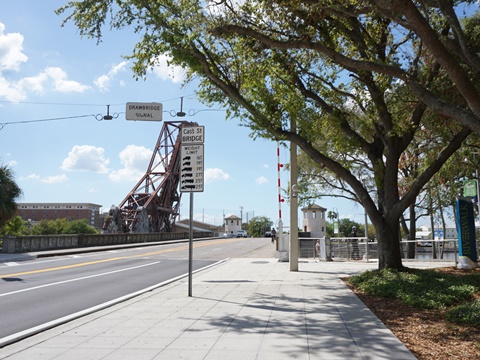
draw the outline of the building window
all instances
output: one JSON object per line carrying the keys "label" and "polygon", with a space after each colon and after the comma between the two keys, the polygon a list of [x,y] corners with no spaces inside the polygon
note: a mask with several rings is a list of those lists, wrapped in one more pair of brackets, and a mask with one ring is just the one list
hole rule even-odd
{"label": "building window", "polygon": [[304,219],[308,219],[308,213],[306,212],[304,212]]}
{"label": "building window", "polygon": [[312,213],[312,218],[315,219],[316,219],[316,213],[314,210]]}

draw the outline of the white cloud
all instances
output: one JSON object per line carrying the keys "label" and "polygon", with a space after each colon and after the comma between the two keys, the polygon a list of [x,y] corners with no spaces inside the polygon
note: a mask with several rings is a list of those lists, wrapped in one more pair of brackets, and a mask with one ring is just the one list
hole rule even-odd
{"label": "white cloud", "polygon": [[[106,75],[105,73],[94,80],[94,83],[100,91],[101,92],[108,92],[110,89],[111,83],[114,78],[120,71],[124,71],[125,67],[128,65],[128,61],[124,61],[116,65],[113,65]],[[124,86],[124,82],[121,81],[119,85]]]}
{"label": "white cloud", "polygon": [[28,57],[22,52],[23,48],[23,41],[24,39],[22,35],[18,33],[13,33],[5,34],[5,25],[2,23],[0,23],[0,72],[7,70],[16,71],[20,71],[20,65],[28,60]]}
{"label": "white cloud", "polygon": [[266,177],[262,176],[256,179],[256,181],[257,184],[263,184],[268,182],[268,179]]}
{"label": "white cloud", "polygon": [[48,67],[37,75],[30,77],[25,77],[15,82],[8,81],[7,79],[0,74],[0,98],[2,97],[9,101],[13,101],[16,102],[25,100],[29,92],[33,92],[39,94],[43,94],[45,91],[45,85],[49,79],[53,80],[53,90],[59,92],[83,92],[90,88],[89,86],[68,79],[67,73],[58,67]]}
{"label": "white cloud", "polygon": [[44,85],[43,85],[48,79],[48,77],[46,73],[42,72],[35,76],[31,77],[26,77],[20,80],[15,84],[12,84],[13,86],[18,88],[20,92],[25,92],[25,89],[28,89],[28,91],[33,92],[40,94],[44,92]]}
{"label": "white cloud", "polygon": [[185,70],[178,66],[168,65],[171,58],[165,55],[161,55],[155,59],[155,65],[152,69],[152,71],[155,75],[164,80],[170,80],[174,83],[179,83],[183,81],[185,77]]}
{"label": "white cloud", "polygon": [[[5,25],[0,22],[0,97],[10,101],[17,102],[25,100],[28,94],[32,92],[39,94],[43,93],[45,89],[45,84],[49,79],[53,80],[53,90],[59,92],[85,92],[90,87],[75,81],[69,80],[66,72],[58,67],[48,67],[37,75],[29,77],[25,77],[17,81],[11,81],[6,77],[5,72],[10,71],[20,71],[21,65],[28,61],[28,57],[23,52],[23,46],[24,36],[18,33],[5,33]],[[119,71],[115,67],[113,71]]]}
{"label": "white cloud", "polygon": [[39,175],[35,174],[31,174],[25,177],[21,177],[18,179],[22,181],[34,179],[39,179],[40,177]]}
{"label": "white cloud", "polygon": [[90,171],[98,173],[104,173],[108,172],[107,164],[108,165],[110,161],[103,156],[105,152],[103,148],[86,145],[75,145],[69,153],[67,158],[63,160],[61,168],[65,170],[84,171]]}
{"label": "white cloud", "polygon": [[26,94],[24,90],[19,86],[15,84],[11,83],[6,79],[0,75],[0,98],[3,98],[7,100],[7,101],[11,101],[16,102],[24,100],[26,98]]}
{"label": "white cloud", "polygon": [[33,180],[38,180],[42,182],[50,184],[54,184],[64,182],[68,180],[68,178],[65,174],[46,177],[42,177],[37,174],[34,173],[29,175],[25,177],[21,177],[18,179],[22,181]]}
{"label": "white cloud", "polygon": [[217,168],[209,168],[211,169],[206,169],[204,174],[205,178],[205,183],[210,183],[208,182],[227,180],[230,178],[230,175],[222,170]]}
{"label": "white cloud", "polygon": [[267,164],[264,164],[263,167],[264,169],[268,169],[271,167]]}
{"label": "white cloud", "polygon": [[120,152],[119,157],[122,164],[123,168],[119,170],[113,171],[109,174],[109,178],[113,181],[138,181],[145,173],[147,169],[148,163],[152,156],[152,151],[142,146],[128,145],[125,149]]}
{"label": "white cloud", "polygon": [[78,82],[72,80],[68,80],[67,72],[58,67],[47,67],[44,71],[54,82],[54,90],[60,92],[83,92],[89,88],[89,85],[84,85]]}
{"label": "white cloud", "polygon": [[46,183],[53,184],[64,182],[68,180],[68,177],[64,174],[60,175],[54,176],[50,176],[46,178],[41,179],[41,181]]}

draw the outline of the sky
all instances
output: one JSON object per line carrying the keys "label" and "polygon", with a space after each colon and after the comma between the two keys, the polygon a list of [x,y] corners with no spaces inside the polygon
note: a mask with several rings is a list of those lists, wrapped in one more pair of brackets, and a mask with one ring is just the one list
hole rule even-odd
{"label": "sky", "polygon": [[[53,12],[68,1],[2,0],[0,4],[0,164],[9,166],[24,195],[16,201],[20,203],[82,202],[100,204],[106,212],[113,205],[119,205],[145,173],[162,126],[162,122],[130,121],[125,119],[126,102],[158,102],[163,104],[164,121],[196,121],[205,130],[204,157],[204,192],[194,194],[193,209],[195,220],[217,225],[222,224],[224,216],[237,215],[246,221],[255,216],[265,216],[277,224],[280,207],[283,224],[288,227],[290,210],[288,201],[278,204],[279,187],[285,190],[289,181],[289,171],[282,170],[278,181],[277,142],[266,139],[252,140],[249,128],[240,126],[238,119],[226,120],[226,112],[219,107],[208,108],[196,99],[196,83],[184,85],[182,69],[167,66],[166,58],[160,65],[148,72],[146,79],[135,80],[131,70],[132,62],[125,59],[139,39],[131,30],[105,31],[102,43],[80,37],[72,22],[62,27],[62,18]],[[347,218],[364,223],[363,207],[347,200],[324,197],[314,202],[328,210],[337,210],[341,218]],[[189,218],[189,194],[183,194],[180,209],[180,219]],[[280,146],[280,163],[289,164],[288,148]],[[180,109],[182,97],[185,118],[174,116]],[[108,121],[102,118],[108,112],[115,119]]]}

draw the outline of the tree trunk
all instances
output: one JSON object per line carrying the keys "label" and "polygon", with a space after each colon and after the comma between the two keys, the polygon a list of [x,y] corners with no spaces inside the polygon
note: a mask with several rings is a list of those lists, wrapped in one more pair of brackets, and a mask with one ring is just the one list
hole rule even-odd
{"label": "tree trunk", "polygon": [[387,220],[382,217],[382,220],[376,221],[373,225],[375,226],[378,243],[379,270],[389,268],[400,270],[404,268],[402,262],[399,226],[398,219]]}

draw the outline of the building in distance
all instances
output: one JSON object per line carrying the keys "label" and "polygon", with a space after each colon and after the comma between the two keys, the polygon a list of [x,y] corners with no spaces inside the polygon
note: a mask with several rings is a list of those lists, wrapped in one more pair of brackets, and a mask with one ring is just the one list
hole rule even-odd
{"label": "building in distance", "polygon": [[88,224],[98,229],[103,227],[103,214],[101,214],[101,205],[90,203],[18,203],[18,208],[17,213],[24,221],[37,222],[44,220],[53,220],[65,218],[69,221],[86,219]]}

